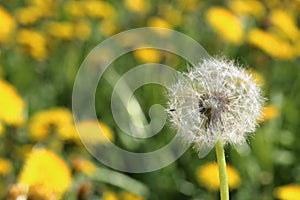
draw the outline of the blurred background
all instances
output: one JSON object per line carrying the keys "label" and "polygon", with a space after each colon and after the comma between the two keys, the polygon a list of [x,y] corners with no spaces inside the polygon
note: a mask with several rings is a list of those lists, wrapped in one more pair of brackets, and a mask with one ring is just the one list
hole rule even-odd
{"label": "blurred background", "polygon": [[[96,0],[14,0],[8,1],[0,0],[0,199],[30,199],[34,200],[77,199],[127,200],[160,199],[219,199],[219,184],[214,151],[210,152],[204,159],[198,159],[196,152],[190,149],[177,161],[160,170],[143,174],[133,174],[118,172],[106,167],[92,157],[85,149],[79,139],[74,125],[71,107],[72,88],[76,73],[84,59],[97,44],[115,34],[128,29],[147,26],[169,28],[179,31],[195,39],[212,55],[224,55],[243,65],[261,86],[268,100],[263,111],[264,117],[256,133],[249,137],[247,145],[226,148],[231,199],[247,200],[300,199],[300,125],[299,121],[300,99],[299,87],[300,83],[300,0],[243,0],[221,1],[177,0],[171,1],[155,0],[151,1],[141,0],[100,1]],[[120,130],[114,122],[110,108],[110,97],[113,87],[111,83],[103,81],[98,88],[96,96],[96,108],[99,121],[86,121],[79,124],[79,129],[86,131],[85,137],[94,140],[93,131],[100,126],[107,137],[121,148],[136,152],[149,152],[166,145],[174,136],[174,131],[167,126],[153,138],[141,141],[129,137]],[[173,54],[153,49],[145,49],[128,53],[117,59],[110,67],[117,74],[122,74],[140,64],[152,62],[166,64],[179,71],[186,71],[186,61]],[[164,96],[165,88],[155,85],[146,85],[136,90],[135,95],[145,114],[155,102],[164,105],[166,101]],[[106,142],[100,138],[96,137],[97,142]]]}

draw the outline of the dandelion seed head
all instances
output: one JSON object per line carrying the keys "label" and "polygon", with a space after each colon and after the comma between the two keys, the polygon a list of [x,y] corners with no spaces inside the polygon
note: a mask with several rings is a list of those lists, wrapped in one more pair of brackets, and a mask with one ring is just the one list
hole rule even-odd
{"label": "dandelion seed head", "polygon": [[205,60],[193,67],[189,67],[187,72],[179,73],[175,83],[168,88],[168,108],[167,110],[171,124],[178,129],[182,129],[182,140],[187,143],[192,144],[199,152],[204,147],[209,150],[213,147],[218,139],[222,140],[224,144],[241,144],[245,142],[249,133],[254,132],[257,124],[257,120],[261,118],[261,111],[264,101],[259,87],[255,82],[251,75],[238,66],[232,61],[222,58],[211,58]]}

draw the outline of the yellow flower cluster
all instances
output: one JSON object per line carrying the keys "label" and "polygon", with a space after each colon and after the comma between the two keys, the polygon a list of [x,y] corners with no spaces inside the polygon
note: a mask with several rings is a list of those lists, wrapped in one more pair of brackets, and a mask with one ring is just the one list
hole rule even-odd
{"label": "yellow flower cluster", "polygon": [[19,179],[19,183],[29,187],[29,190],[37,196],[50,197],[55,197],[52,199],[60,199],[61,195],[70,187],[71,183],[71,173],[69,169],[64,160],[50,150],[42,149],[33,149],[33,151],[29,154],[27,160],[26,158],[25,164],[20,174]]}
{"label": "yellow flower cluster", "polygon": [[86,16],[88,17],[100,19],[105,18],[115,18],[116,14],[116,10],[115,9],[110,3],[103,1],[92,0],[88,0],[86,1],[68,1],[65,6],[67,14],[76,18],[81,18]]}
{"label": "yellow flower cluster", "polygon": [[24,114],[25,104],[23,100],[19,95],[13,86],[6,82],[2,80],[0,80],[0,92],[1,96],[0,101],[0,123],[1,121],[9,125],[18,126],[22,125],[24,122]]}
{"label": "yellow flower cluster", "polygon": [[[213,29],[224,41],[239,45],[246,39],[248,43],[257,47],[272,57],[284,60],[290,60],[299,56],[300,52],[299,48],[300,44],[300,30],[297,24],[297,11],[287,11],[276,7],[272,7],[270,12],[268,15],[268,8],[261,1],[253,0],[234,0],[228,2],[228,9],[223,7],[210,7],[205,14],[205,18],[208,23]],[[258,26],[254,26],[252,17],[264,26],[263,30]],[[271,23],[266,24],[266,20]]]}
{"label": "yellow flower cluster", "polygon": [[265,16],[266,10],[261,1],[255,0],[232,0],[234,1],[229,1],[229,6],[232,11],[237,14],[242,16],[249,15],[253,16],[258,19],[260,19]]}
{"label": "yellow flower cluster", "polygon": [[[25,53],[29,54],[33,58],[39,61],[47,59],[50,50],[49,46],[55,38],[69,41],[76,40],[84,41],[91,37],[92,29],[91,19],[94,19],[99,23],[99,32],[104,35],[109,36],[117,32],[117,27],[115,24],[115,19],[117,15],[116,9],[109,2],[96,0],[78,1],[68,0],[70,1],[61,2],[62,5],[57,4],[56,0],[47,0],[43,1],[39,0],[27,0],[23,7],[15,8],[12,16],[7,10],[0,5],[0,43],[15,42],[13,35],[16,34],[16,40],[17,44],[21,45]],[[58,20],[61,13],[60,12],[69,17],[62,20]],[[16,29],[18,23],[20,28]],[[60,9],[61,5],[64,9]],[[51,42],[47,42],[49,39]]]}
{"label": "yellow flower cluster", "polygon": [[[8,144],[0,148],[0,181],[0,200],[7,196],[13,199],[43,199],[54,200],[68,198],[66,191],[72,186],[71,195],[79,195],[81,177],[85,178],[88,187],[94,184],[94,177],[98,169],[92,159],[88,158],[82,144],[97,145],[115,141],[116,136],[111,127],[104,123],[96,120],[82,121],[74,124],[72,112],[66,108],[56,107],[34,113],[26,121],[26,103],[19,93],[25,94],[29,100],[34,100],[28,109],[29,113],[46,104],[39,104],[37,97],[33,97],[31,91],[19,91],[5,79],[12,80],[25,88],[40,78],[29,80],[36,75],[41,75],[51,79],[60,69],[64,69],[60,80],[65,80],[69,84],[75,74],[77,63],[91,46],[110,36],[126,29],[146,26],[173,29],[178,30],[200,41],[205,40],[205,46],[214,45],[208,48],[213,51],[220,46],[230,53],[239,56],[249,50],[249,56],[256,65],[273,65],[277,59],[297,62],[300,56],[300,30],[299,25],[300,1],[261,0],[230,0],[218,5],[214,3],[197,0],[175,0],[171,2],[139,0],[123,0],[119,2],[108,0],[19,0],[17,1],[3,1],[0,6],[0,134],[0,142]],[[218,167],[216,163],[208,163],[196,169],[196,178],[200,185],[211,191],[218,191],[220,187]],[[133,51],[133,56],[138,62],[147,63],[172,62],[179,66],[182,61],[180,57],[176,60],[159,50],[150,48]],[[300,199],[300,186],[295,184],[279,186],[273,191],[274,198],[286,200]],[[106,200],[143,200],[144,198],[127,191],[105,191],[100,198]],[[276,118],[284,111],[278,105],[268,104],[262,110],[264,117],[259,123],[263,123]],[[227,170],[230,189],[237,189],[243,183],[237,169],[227,164]],[[257,84],[264,85],[264,77],[256,71],[249,71]],[[8,194],[4,194],[9,188],[2,187],[10,184],[14,177],[18,177]],[[137,38],[129,38],[122,42],[126,48]],[[52,100],[46,103],[53,104],[57,99],[50,94],[44,98]],[[23,70],[17,69],[22,65],[29,73],[14,76]],[[63,61],[58,59],[64,50],[68,51]],[[124,142],[121,137],[120,144],[130,149],[130,143]],[[107,60],[111,52],[107,51],[100,57]],[[22,169],[14,166],[24,160]],[[215,36],[201,34],[211,30]],[[48,81],[57,96],[55,85]],[[162,36],[168,37],[165,32],[157,31]],[[66,161],[56,153],[65,155]],[[45,145],[48,149],[36,148]],[[69,161],[72,165],[70,170],[67,164]],[[102,195],[97,191],[94,195]],[[72,184],[72,174],[75,177]],[[58,70],[58,63],[62,64]],[[11,156],[5,157],[11,152]]]}
{"label": "yellow flower cluster", "polygon": [[295,52],[293,47],[287,42],[283,40],[275,34],[258,29],[253,29],[255,30],[251,30],[248,36],[248,41],[252,44],[258,47],[270,55],[276,58],[283,59],[291,59],[295,57]]}
{"label": "yellow flower cluster", "polygon": [[[208,163],[204,165],[197,168],[196,172],[196,176],[199,183],[209,190],[214,191],[218,191],[220,187],[219,176],[218,164],[216,163]],[[230,189],[234,189],[238,188],[241,184],[241,179],[238,172],[234,168],[227,164],[226,168],[228,176],[228,181],[229,187]]]}
{"label": "yellow flower cluster", "polygon": [[[212,28],[223,41],[239,45],[246,39],[251,44],[262,50],[266,53],[275,58],[289,60],[300,56],[300,47],[299,27],[297,24],[297,15],[299,12],[298,3],[292,2],[288,11],[280,7],[280,1],[268,1],[264,2],[256,0],[231,0],[224,7],[216,6],[210,6],[205,13],[205,19]],[[60,6],[56,0],[28,0],[23,7],[15,9],[12,16],[4,8],[0,7],[0,27],[0,43],[9,41],[15,30],[16,24],[16,20],[23,27],[32,29],[31,31],[40,33],[46,30],[43,34],[47,41],[49,34],[51,40],[56,38],[70,41],[77,39],[84,41],[90,38],[91,34],[96,32],[93,30],[94,22],[98,22],[97,31],[104,36],[110,36],[118,32],[123,26],[117,23],[119,15],[116,6],[109,2],[101,0],[89,0],[81,1],[69,0],[61,2]],[[147,26],[167,28],[182,27],[190,23],[189,13],[194,12],[200,12],[203,2],[196,0],[175,0],[173,4],[161,3],[158,9],[157,15],[150,15],[155,7],[146,0],[124,0],[123,3],[127,11],[131,12],[133,17],[138,14]],[[24,45],[27,46],[29,55],[38,60],[44,60],[48,56],[46,45],[40,45],[34,48],[29,42]],[[277,50],[279,46],[283,46],[283,52]],[[266,39],[266,43],[260,42]],[[273,48],[271,43],[275,42]],[[262,30],[257,27],[264,27]],[[254,19],[256,23],[252,23]],[[261,31],[259,34],[257,30]]]}
{"label": "yellow flower cluster", "polygon": [[[51,136],[57,136],[63,140],[71,140],[75,141],[79,145],[81,145],[81,139],[85,142],[93,145],[97,145],[99,143],[104,143],[108,141],[106,140],[114,141],[114,135],[112,130],[107,125],[102,122],[94,121],[82,121],[77,123],[75,128],[73,121],[73,117],[71,111],[65,108],[58,108],[60,107],[47,110],[41,111],[34,114],[30,120],[28,129],[31,138],[37,141],[45,140]],[[80,132],[80,138],[78,135],[77,130]],[[99,130],[102,132],[99,135]]]}
{"label": "yellow flower cluster", "polygon": [[12,34],[14,31],[16,27],[16,23],[13,17],[1,6],[0,7],[0,40],[0,44],[7,41],[11,38]]}
{"label": "yellow flower cluster", "polygon": [[261,29],[255,28],[250,31],[248,35],[248,39],[249,43],[259,48],[271,56],[275,58],[286,60],[290,60],[296,58],[299,54],[299,48],[298,44],[300,43],[300,31],[297,25],[295,17],[290,13],[284,10],[280,9],[273,9],[268,18],[270,25],[266,31]]}
{"label": "yellow flower cluster", "polygon": [[45,18],[53,16],[55,11],[55,8],[52,0],[47,0],[43,1],[39,0],[30,0],[26,6],[20,8],[15,11],[15,16],[18,22],[22,25],[32,25],[36,23],[40,20]]}
{"label": "yellow flower cluster", "polygon": [[42,111],[35,113],[31,119],[30,118],[29,129],[29,133],[31,137],[35,140],[40,141],[45,139],[53,132],[58,135],[61,139],[67,140],[69,139],[73,139],[77,136],[75,128],[73,124],[73,118],[72,114],[68,109],[64,108],[55,108],[43,111]]}
{"label": "yellow flower cluster", "polygon": [[48,23],[47,26],[48,33],[52,36],[63,39],[67,40],[71,40],[73,37],[74,30],[73,25],[71,22],[50,22],[52,23]]}
{"label": "yellow flower cluster", "polygon": [[91,28],[89,23],[87,21],[83,21],[83,20],[73,24],[75,23],[67,22],[51,22],[47,24],[47,32],[53,37],[65,40],[71,40],[75,38],[82,40],[85,40],[90,37],[91,32]]}
{"label": "yellow flower cluster", "polygon": [[39,7],[35,6],[27,6],[29,7],[20,8],[16,10],[16,17],[18,22],[23,25],[30,25],[35,23],[42,18],[44,14],[42,10]]}

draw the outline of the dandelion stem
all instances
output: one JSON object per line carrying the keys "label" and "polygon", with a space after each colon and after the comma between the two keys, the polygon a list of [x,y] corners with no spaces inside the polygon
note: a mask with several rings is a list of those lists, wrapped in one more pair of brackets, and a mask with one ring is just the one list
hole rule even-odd
{"label": "dandelion stem", "polygon": [[221,200],[229,200],[229,196],[228,179],[226,169],[226,163],[224,149],[222,140],[219,139],[216,144],[216,151],[218,166],[219,170],[220,188],[220,194]]}

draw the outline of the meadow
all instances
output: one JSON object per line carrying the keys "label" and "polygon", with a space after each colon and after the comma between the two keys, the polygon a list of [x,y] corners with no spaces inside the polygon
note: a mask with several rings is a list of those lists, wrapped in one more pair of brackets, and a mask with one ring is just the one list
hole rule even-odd
{"label": "meadow", "polygon": [[[122,55],[111,64],[106,72],[110,78],[99,82],[95,96],[97,120],[82,121],[75,124],[72,107],[72,97],[74,82],[78,71],[84,60],[96,45],[120,32],[141,27],[154,27],[171,29],[183,33],[201,44],[211,56],[224,56],[238,63],[249,73],[260,86],[267,100],[262,111],[265,116],[259,122],[255,133],[248,135],[247,144],[225,147],[231,200],[270,200],[274,199],[293,200],[300,199],[300,126],[299,120],[300,116],[300,1],[294,0],[231,0],[226,1],[176,0],[172,1],[160,0],[147,1],[143,0],[14,0],[8,1],[0,0],[0,199],[17,200],[23,199],[38,200],[74,199],[133,200],[183,199],[204,200],[219,199],[219,182],[215,151],[211,151],[203,158],[199,158],[194,149],[190,148],[179,158],[166,167],[146,173],[132,173],[115,170],[100,162],[91,155],[83,144],[82,140],[105,144],[104,136],[119,147],[132,152],[149,152],[162,148],[172,140],[175,132],[167,123],[161,131],[153,137],[145,139],[137,139],[129,136],[115,123],[111,107],[111,95],[118,78],[136,66],[148,63],[157,63],[164,64],[178,71],[186,71],[188,64],[182,57],[169,52],[151,48],[136,50]],[[153,104],[166,105],[166,88],[156,85],[147,84],[134,91],[134,97],[142,111],[145,122],[152,117],[147,113]],[[123,159],[111,153],[111,158],[115,163]],[[100,126],[104,135],[98,137],[94,133]],[[78,129],[84,132],[82,139],[78,135]]]}

